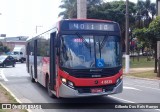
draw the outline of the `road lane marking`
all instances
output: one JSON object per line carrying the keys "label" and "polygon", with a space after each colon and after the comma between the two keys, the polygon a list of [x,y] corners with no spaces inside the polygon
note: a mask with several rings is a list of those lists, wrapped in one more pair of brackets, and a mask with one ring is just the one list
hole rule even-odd
{"label": "road lane marking", "polygon": [[138,86],[144,88],[152,89],[160,91],[160,89],[149,87],[142,86],[134,84],[124,83],[125,84],[134,86]]}
{"label": "road lane marking", "polygon": [[0,72],[0,74],[4,81],[8,81],[8,80],[5,76],[3,72],[4,70],[5,69],[1,69]]}
{"label": "road lane marking", "polygon": [[135,103],[135,102],[127,100],[113,96],[109,96],[109,97],[119,100],[130,103]]}
{"label": "road lane marking", "polygon": [[125,86],[122,88],[127,89],[139,91],[143,91],[141,90],[133,87],[129,87]]}

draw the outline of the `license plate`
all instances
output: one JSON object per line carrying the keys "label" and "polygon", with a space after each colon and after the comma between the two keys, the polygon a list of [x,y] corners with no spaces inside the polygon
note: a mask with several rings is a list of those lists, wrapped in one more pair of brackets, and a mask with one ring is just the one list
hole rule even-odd
{"label": "license plate", "polygon": [[93,88],[92,90],[91,88],[91,93],[98,93],[102,92],[102,88]]}

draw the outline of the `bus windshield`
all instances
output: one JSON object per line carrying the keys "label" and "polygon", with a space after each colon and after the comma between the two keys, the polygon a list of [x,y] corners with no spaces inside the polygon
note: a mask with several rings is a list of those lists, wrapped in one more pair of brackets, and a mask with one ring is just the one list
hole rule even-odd
{"label": "bus windshield", "polygon": [[120,37],[116,36],[108,36],[88,35],[84,35],[76,34],[74,35],[62,35],[61,38],[60,58],[60,66],[63,67],[71,69],[81,69],[100,68],[108,68],[117,67],[121,65],[121,58],[120,41]]}

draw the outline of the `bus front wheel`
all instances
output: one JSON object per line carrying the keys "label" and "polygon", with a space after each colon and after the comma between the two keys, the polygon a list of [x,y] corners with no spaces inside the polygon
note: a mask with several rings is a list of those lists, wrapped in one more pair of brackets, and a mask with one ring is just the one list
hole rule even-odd
{"label": "bus front wheel", "polygon": [[46,82],[48,94],[51,98],[56,98],[56,97],[51,91],[49,85],[49,79],[47,78]]}

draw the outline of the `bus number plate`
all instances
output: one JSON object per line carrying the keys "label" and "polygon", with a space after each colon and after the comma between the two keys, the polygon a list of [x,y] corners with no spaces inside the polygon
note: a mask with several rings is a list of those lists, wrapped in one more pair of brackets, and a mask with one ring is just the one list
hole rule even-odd
{"label": "bus number plate", "polygon": [[93,88],[92,90],[91,88],[91,93],[97,93],[102,92],[102,88]]}

